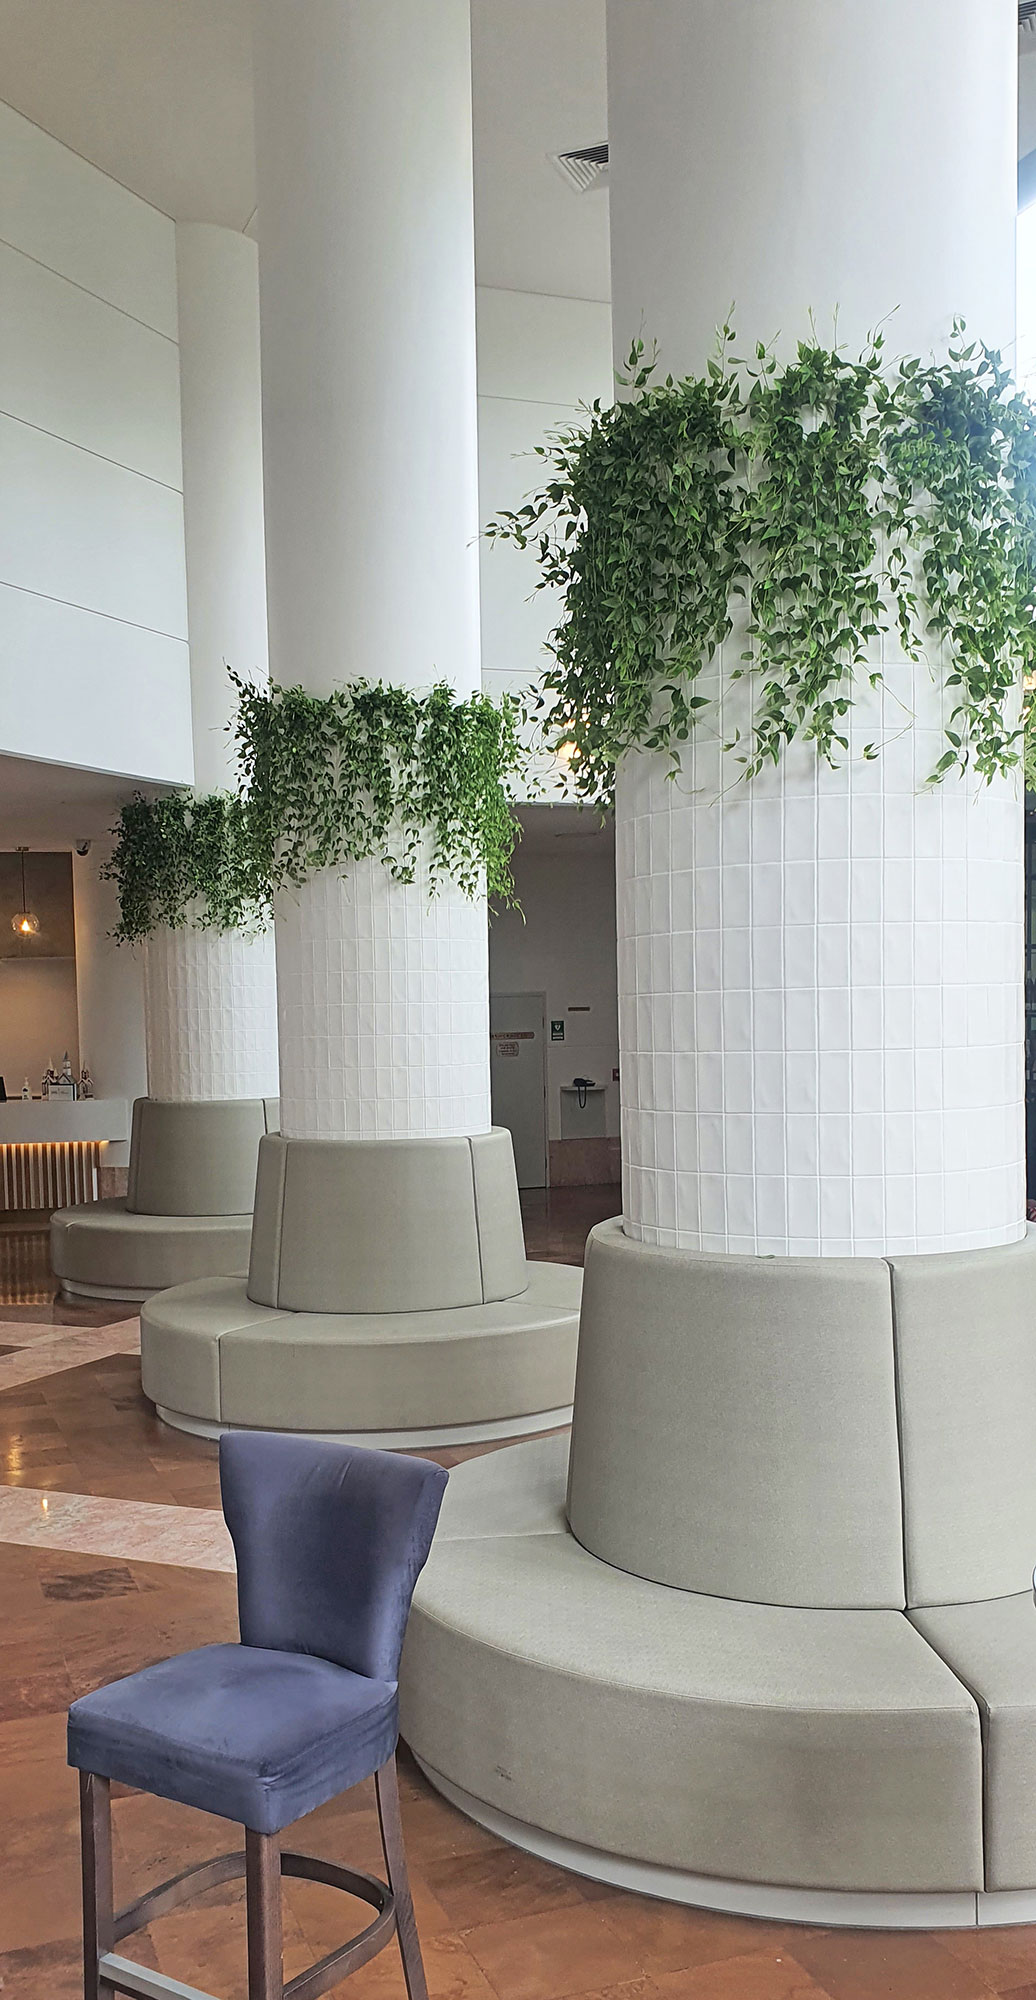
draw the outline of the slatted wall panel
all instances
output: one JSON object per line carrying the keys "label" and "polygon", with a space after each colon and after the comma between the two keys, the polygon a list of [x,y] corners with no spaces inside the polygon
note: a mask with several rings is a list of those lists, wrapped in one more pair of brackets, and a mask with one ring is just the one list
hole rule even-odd
{"label": "slatted wall panel", "polygon": [[98,1199],[98,1179],[101,1151],[101,1142],[61,1142],[0,1144],[0,1210],[49,1210]]}

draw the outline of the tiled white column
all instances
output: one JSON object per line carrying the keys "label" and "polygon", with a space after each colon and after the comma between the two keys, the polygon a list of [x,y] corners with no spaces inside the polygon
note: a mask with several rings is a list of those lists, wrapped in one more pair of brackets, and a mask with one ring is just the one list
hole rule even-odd
{"label": "tiled white column", "polygon": [[149,1096],[177,1102],[277,1096],[278,1072],[274,947],[272,930],[254,937],[240,932],[219,933],[210,929],[161,929],[148,939],[145,948],[145,1008]]}
{"label": "tiled white column", "polygon": [[[462,697],[479,686],[473,238],[469,7],[460,0],[308,0],[304,9],[255,0],[255,50],[267,559],[272,677],[321,695],[360,675],[422,689],[446,678]],[[276,913],[283,1131],[286,1137],[395,1138],[473,1134],[489,1126],[488,975],[485,902],[471,903],[449,887],[401,886],[378,864],[364,864],[278,896]]]}
{"label": "tiled white column", "polygon": [[[721,698],[671,782],[661,758],[630,753],[619,775],[616,825],[624,1193],[627,1232],[644,1243],[723,1252],[820,1255],[951,1250],[1010,1242],[1024,1233],[1022,1010],[1022,809],[1020,780],[925,782],[942,752],[949,708],[941,673],[906,665],[890,641],[873,655],[888,691],[858,690],[848,764],[833,772],[804,744],[747,786],[718,744],[747,719],[744,683],[730,683],[744,643],[736,633],[704,690]],[[872,0],[865,9],[808,0],[761,8],[752,0],[653,0],[649,7],[608,0],[613,328],[620,362],[636,334],[660,341],[662,371],[701,371],[733,298],[742,354],[773,338],[785,355],[816,313],[819,334],[858,348],[887,313],[889,351],[940,352],[959,312],[975,336],[1005,347],[1013,335],[1015,10],[1010,1]],[[883,747],[873,763],[859,754],[875,738]]]}
{"label": "tiled white column", "polygon": [[[850,727],[854,758],[832,771],[803,744],[751,784],[737,787],[716,726],[704,726],[675,783],[661,757],[629,757],[620,775],[617,816],[619,984],[625,1214],[628,1233],[647,1243],[726,1252],[827,1255],[958,1249],[1013,1241],[1024,1232],[1020,958],[1023,928],[1019,782],[951,779],[936,788],[924,784],[942,750],[941,723],[950,698],[908,667],[887,662],[885,696],[862,692]],[[726,736],[744,696],[715,682]],[[858,754],[876,736],[885,746],[874,762]],[[917,721],[902,726],[908,701]]]}
{"label": "tiled white column", "polygon": [[[235,704],[225,665],[233,664],[248,677],[266,674],[257,272],[254,246],[234,231],[195,223],[177,228],[184,489],[195,779],[199,793],[234,788],[233,744],[227,728]],[[262,937],[189,928],[154,933],[145,946],[145,1012],[149,1095],[177,1102],[276,1096],[278,1085],[275,961],[272,929]]]}
{"label": "tiled white column", "polygon": [[489,1036],[485,908],[449,887],[430,897],[426,883],[395,885],[380,863],[367,861],[353,868],[345,880],[326,872],[279,896],[277,908],[278,994],[281,1048],[281,1125],[287,1136],[331,1139],[464,1136],[489,1127]]}

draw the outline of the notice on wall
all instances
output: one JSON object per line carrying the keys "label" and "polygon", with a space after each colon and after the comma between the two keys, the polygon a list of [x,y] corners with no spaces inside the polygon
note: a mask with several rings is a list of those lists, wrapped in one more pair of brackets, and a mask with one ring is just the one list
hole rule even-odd
{"label": "notice on wall", "polygon": [[565,1038],[565,1022],[563,1018],[560,1019],[552,1019],[550,1025],[550,1036],[552,1043],[564,1042]]}

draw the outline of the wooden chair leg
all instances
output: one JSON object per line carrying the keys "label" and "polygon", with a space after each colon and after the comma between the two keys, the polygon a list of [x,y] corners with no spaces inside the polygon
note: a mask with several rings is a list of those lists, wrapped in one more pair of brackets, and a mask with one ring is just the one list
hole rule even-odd
{"label": "wooden chair leg", "polygon": [[396,1765],[394,1756],[374,1775],[382,1844],[389,1883],[395,1899],[398,1941],[409,2000],[429,2000],[407,1868],[400,1811]]}
{"label": "wooden chair leg", "polygon": [[112,1950],[114,1943],[114,1908],[110,1792],[110,1780],[92,1773],[80,1772],[80,1799],[83,1906],[84,2000],[114,2000],[115,1989],[99,1976],[98,1965],[102,1955]]}
{"label": "wooden chair leg", "polygon": [[283,2000],[283,1977],[280,1844],[277,1835],[263,1835],[245,1828],[248,1988],[248,2000]]}

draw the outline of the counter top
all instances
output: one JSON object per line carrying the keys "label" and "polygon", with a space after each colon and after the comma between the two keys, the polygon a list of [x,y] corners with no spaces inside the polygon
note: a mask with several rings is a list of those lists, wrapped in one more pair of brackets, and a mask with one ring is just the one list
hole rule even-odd
{"label": "counter top", "polygon": [[129,1136],[129,1107],[126,1099],[87,1098],[75,1101],[38,1099],[28,1101],[16,1098],[0,1105],[0,1145],[79,1142],[126,1141]]}

